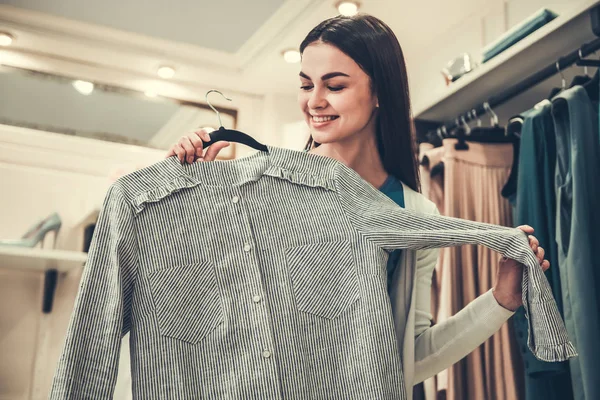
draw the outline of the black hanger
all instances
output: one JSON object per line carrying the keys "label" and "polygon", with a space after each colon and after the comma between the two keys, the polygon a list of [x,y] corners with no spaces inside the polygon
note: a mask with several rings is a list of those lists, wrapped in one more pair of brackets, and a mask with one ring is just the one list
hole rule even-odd
{"label": "black hanger", "polygon": [[212,139],[208,142],[202,141],[204,149],[212,144],[221,141],[227,141],[241,143],[260,151],[268,151],[268,147],[265,145],[257,141],[249,135],[240,131],[224,128],[221,121],[220,114],[211,104],[208,99],[208,94],[212,92],[216,92],[222,95],[227,101],[232,101],[217,90],[209,90],[206,94],[206,102],[215,112],[219,120],[220,128],[208,134]]}
{"label": "black hanger", "polygon": [[[584,66],[584,74],[575,76],[571,82],[570,86],[569,87],[571,88],[575,86],[582,86],[586,83],[590,81],[592,79],[588,76],[587,67],[588,66]],[[582,51],[583,50],[579,49],[579,59],[583,61],[582,55]],[[593,60],[591,61],[595,61],[597,60]]]}
{"label": "black hanger", "polygon": [[[455,135],[458,139],[458,142],[454,145],[455,149],[460,151],[464,150],[468,150],[470,148],[466,142],[466,136],[468,135],[470,136],[471,129],[470,128],[462,115],[460,121],[456,120],[457,126],[455,131]],[[458,124],[463,123],[462,127]]]}
{"label": "black hanger", "polygon": [[507,181],[501,191],[501,195],[505,198],[508,198],[516,193],[518,181],[518,166],[519,162],[520,140],[521,131],[524,120],[521,116],[517,116],[510,119],[506,128],[506,136],[512,140],[513,148],[513,160],[510,173]]}
{"label": "black hanger", "polygon": [[599,73],[600,75],[600,68],[588,82],[582,85],[586,91],[591,101],[598,102],[600,97],[600,78]]}

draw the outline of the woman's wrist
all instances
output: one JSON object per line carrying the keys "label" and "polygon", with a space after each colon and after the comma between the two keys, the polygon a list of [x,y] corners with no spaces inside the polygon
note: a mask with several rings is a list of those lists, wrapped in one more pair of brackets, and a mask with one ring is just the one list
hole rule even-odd
{"label": "woman's wrist", "polygon": [[522,305],[522,300],[521,296],[516,296],[513,294],[508,294],[498,290],[494,287],[492,288],[492,292],[498,304],[509,311],[514,312]]}

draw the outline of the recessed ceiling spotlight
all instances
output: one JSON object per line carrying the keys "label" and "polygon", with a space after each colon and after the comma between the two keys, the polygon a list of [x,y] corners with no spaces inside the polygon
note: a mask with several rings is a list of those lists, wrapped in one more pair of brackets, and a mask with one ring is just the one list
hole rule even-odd
{"label": "recessed ceiling spotlight", "polygon": [[164,79],[169,79],[175,76],[175,70],[173,67],[167,66],[162,66],[158,68],[157,72],[158,76]]}
{"label": "recessed ceiling spotlight", "polygon": [[88,95],[92,93],[94,89],[94,84],[91,82],[84,81],[80,80],[75,80],[72,84],[75,89],[80,93],[84,95]]}
{"label": "recessed ceiling spotlight", "polygon": [[14,36],[8,33],[4,32],[0,32],[0,46],[5,46],[3,47],[10,46],[14,40]]}
{"label": "recessed ceiling spotlight", "polygon": [[294,49],[289,49],[282,52],[283,57],[286,62],[291,63],[297,63],[301,61],[301,56],[299,51]]}
{"label": "recessed ceiling spotlight", "polygon": [[355,1],[341,1],[336,4],[336,6],[340,14],[346,16],[352,16],[357,14],[360,6],[360,3]]}

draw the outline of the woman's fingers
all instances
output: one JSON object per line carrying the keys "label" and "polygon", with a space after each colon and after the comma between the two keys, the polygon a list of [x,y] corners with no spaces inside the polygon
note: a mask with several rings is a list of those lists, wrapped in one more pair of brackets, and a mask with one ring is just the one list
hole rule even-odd
{"label": "woman's fingers", "polygon": [[535,236],[531,235],[529,235],[529,242],[530,246],[534,252],[538,250],[537,249],[539,246],[539,242]]}
{"label": "woman's fingers", "polygon": [[549,269],[550,265],[549,261],[548,260],[544,260],[542,264],[542,268],[544,272],[545,271]]}
{"label": "woman's fingers", "polygon": [[195,151],[195,149],[189,137],[187,136],[182,136],[179,142],[179,145],[183,148],[185,152],[185,156],[184,159],[189,163],[193,163],[194,159]]}
{"label": "woman's fingers", "polygon": [[528,225],[522,225],[517,227],[527,234],[530,235],[534,233],[534,228]]}
{"label": "woman's fingers", "polygon": [[230,142],[225,141],[221,141],[213,144],[206,150],[206,152],[204,156],[204,161],[214,161],[219,152],[224,148],[228,147],[230,143]]}
{"label": "woman's fingers", "polygon": [[543,263],[545,254],[545,250],[541,247],[539,247],[537,252],[536,253],[538,259],[540,263]]}
{"label": "woman's fingers", "polygon": [[193,147],[193,154],[194,158],[202,156],[203,152],[203,140],[206,141],[206,139],[202,136],[202,132],[200,131],[196,131],[198,132],[193,132],[190,136],[189,134],[189,139]]}
{"label": "woman's fingers", "polygon": [[173,150],[180,162],[183,163],[185,159],[185,150],[181,147],[182,146],[178,143],[173,146]]}

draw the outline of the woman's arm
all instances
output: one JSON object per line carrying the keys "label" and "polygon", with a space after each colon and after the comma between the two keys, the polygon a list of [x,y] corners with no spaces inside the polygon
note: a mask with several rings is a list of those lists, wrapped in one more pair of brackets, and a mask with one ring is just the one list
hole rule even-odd
{"label": "woman's arm", "polygon": [[[431,283],[432,275],[438,259],[439,249],[417,250],[416,272],[415,337],[415,384],[421,382],[447,368],[466,356],[501,328],[501,327],[514,313],[501,306],[496,300],[491,290],[485,293],[470,303],[457,314],[431,328]],[[437,208],[431,212],[438,215]]]}

